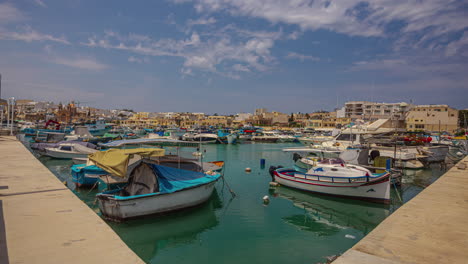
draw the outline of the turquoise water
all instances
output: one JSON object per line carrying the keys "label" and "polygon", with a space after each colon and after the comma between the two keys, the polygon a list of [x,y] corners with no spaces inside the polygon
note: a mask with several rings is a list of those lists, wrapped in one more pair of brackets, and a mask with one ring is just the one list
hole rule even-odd
{"label": "turquoise water", "polygon": [[[290,167],[293,165],[291,153],[282,152],[282,148],[301,145],[293,144],[266,144],[206,145],[205,161],[225,160],[225,180],[236,195],[234,199],[223,181],[217,182],[216,191],[208,202],[198,207],[168,215],[144,218],[121,223],[107,222],[120,237],[147,263],[311,263],[324,262],[326,257],[343,253],[355,244],[402,204],[393,189],[391,205],[383,205],[315,195],[283,187],[270,189],[269,184],[271,179],[268,172],[270,165]],[[404,202],[411,199],[445,172],[436,165],[429,169],[406,171],[402,185],[398,190]],[[98,213],[100,213],[94,201],[96,191],[87,189],[75,189],[71,181],[70,168],[72,161],[39,158],[59,179],[67,182],[76,195]],[[270,203],[265,206],[262,199],[266,195],[270,196]],[[266,159],[266,165],[263,170],[260,166],[261,158]],[[251,173],[244,172],[247,167],[252,169]],[[195,150],[188,148],[187,154]]]}

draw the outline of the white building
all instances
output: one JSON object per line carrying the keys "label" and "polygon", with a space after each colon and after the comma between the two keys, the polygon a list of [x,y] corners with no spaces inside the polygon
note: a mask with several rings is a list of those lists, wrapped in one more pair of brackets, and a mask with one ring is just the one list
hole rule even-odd
{"label": "white building", "polygon": [[345,104],[345,116],[354,119],[360,119],[374,121],[378,119],[387,119],[404,120],[408,112],[412,107],[412,105],[404,102],[394,103],[382,103],[363,101],[352,101]]}

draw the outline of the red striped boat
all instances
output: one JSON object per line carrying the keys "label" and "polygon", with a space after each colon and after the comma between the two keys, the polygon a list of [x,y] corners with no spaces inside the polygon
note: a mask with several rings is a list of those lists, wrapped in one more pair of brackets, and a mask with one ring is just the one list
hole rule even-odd
{"label": "red striped boat", "polygon": [[360,199],[384,203],[390,203],[390,174],[387,170],[383,173],[371,173],[368,169],[358,166],[345,164],[343,160],[339,159],[324,159],[314,166],[306,173],[291,169],[280,168],[273,171],[274,180],[284,186],[322,194],[346,197],[356,199]]}

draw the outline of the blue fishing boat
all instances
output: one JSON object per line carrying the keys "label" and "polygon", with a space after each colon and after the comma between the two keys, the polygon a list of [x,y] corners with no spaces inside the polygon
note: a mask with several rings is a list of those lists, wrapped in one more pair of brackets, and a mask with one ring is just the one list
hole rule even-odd
{"label": "blue fishing boat", "polygon": [[107,175],[109,173],[95,165],[92,165],[86,166],[86,164],[78,164],[72,166],[71,171],[72,176],[72,180],[75,184],[77,187],[90,186],[94,186],[97,182],[99,178],[99,176],[103,175]]}
{"label": "blue fishing boat", "polygon": [[228,129],[220,129],[217,131],[218,137],[218,141],[225,144],[236,144],[237,142],[237,137],[238,137],[237,133],[234,133]]}

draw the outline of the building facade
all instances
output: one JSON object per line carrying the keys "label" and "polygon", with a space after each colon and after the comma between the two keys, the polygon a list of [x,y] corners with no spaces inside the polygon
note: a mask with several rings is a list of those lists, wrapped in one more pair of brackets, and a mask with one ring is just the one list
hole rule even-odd
{"label": "building facade", "polygon": [[386,119],[405,120],[406,116],[412,107],[412,105],[404,102],[394,103],[382,103],[363,101],[353,101],[345,103],[345,117],[353,119],[360,119],[368,121],[374,121],[378,119]]}
{"label": "building facade", "polygon": [[447,105],[418,105],[413,108],[408,114],[406,118],[406,129],[409,131],[428,131],[432,132],[445,131],[450,133],[454,133],[458,127],[458,110],[452,108]]}

